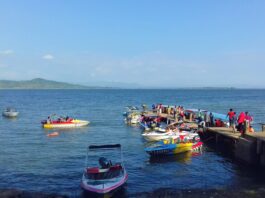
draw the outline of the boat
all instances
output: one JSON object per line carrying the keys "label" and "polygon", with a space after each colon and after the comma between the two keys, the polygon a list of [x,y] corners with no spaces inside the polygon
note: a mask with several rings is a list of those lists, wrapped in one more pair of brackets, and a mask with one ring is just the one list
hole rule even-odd
{"label": "boat", "polygon": [[127,124],[138,124],[140,121],[141,117],[140,112],[133,112],[129,113],[126,117],[125,120]]}
{"label": "boat", "polygon": [[82,127],[86,126],[91,122],[84,120],[80,120],[71,118],[67,116],[66,117],[62,116],[58,116],[54,114],[55,115],[49,116],[47,120],[44,120],[40,123],[42,123],[43,128],[49,129],[53,129],[55,128],[59,129],[70,128]]}
{"label": "boat", "polygon": [[139,108],[135,106],[126,106],[125,108],[125,112],[123,112],[123,116],[127,117],[130,113],[135,112],[139,112]]}
{"label": "boat", "polygon": [[190,151],[196,151],[202,148],[203,143],[201,142],[199,137],[198,137],[194,140],[185,139],[181,140],[180,138],[173,139],[175,138],[166,139],[155,143],[145,148],[145,151],[152,156],[163,155],[169,155],[182,153]]}
{"label": "boat", "polygon": [[142,135],[146,141],[158,141],[164,139],[173,138],[177,138],[181,135],[186,135],[186,133],[182,133],[170,131],[167,132],[163,131],[164,132],[158,131],[153,131],[149,132],[146,132],[142,134]]}
{"label": "boat", "polygon": [[155,131],[153,130],[158,131],[165,132],[165,121],[163,117],[151,115],[145,115],[140,118],[139,124],[142,129],[147,132],[148,131]]}
{"label": "boat", "polygon": [[2,115],[9,118],[13,118],[17,117],[19,113],[16,109],[12,108],[8,107],[10,108],[6,108],[3,112]]}
{"label": "boat", "polygon": [[[88,147],[87,152],[86,162],[86,166],[83,173],[81,184],[81,186],[86,192],[100,194],[98,195],[103,195],[107,193],[113,193],[125,184],[128,178],[128,175],[125,168],[123,164],[123,160],[122,152],[120,144],[111,144],[109,145],[92,145]],[[105,157],[108,153],[108,157],[114,157],[118,158],[117,153],[114,155],[110,155],[110,151],[120,150],[119,158],[115,163],[102,156],[103,154]],[[96,157],[99,157],[98,162],[90,159],[88,154],[94,151],[102,154]],[[93,166],[88,166],[88,162],[94,162]],[[93,154],[93,159],[95,156]]]}

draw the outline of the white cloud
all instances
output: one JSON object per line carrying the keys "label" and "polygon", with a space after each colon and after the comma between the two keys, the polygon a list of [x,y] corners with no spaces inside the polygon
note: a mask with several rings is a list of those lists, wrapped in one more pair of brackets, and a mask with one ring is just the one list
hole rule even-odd
{"label": "white cloud", "polygon": [[54,58],[54,56],[50,54],[47,54],[41,57],[44,59],[47,60],[53,60]]}
{"label": "white cloud", "polygon": [[14,52],[15,51],[9,49],[7,50],[0,51],[0,55],[6,56],[9,55],[13,54]]}

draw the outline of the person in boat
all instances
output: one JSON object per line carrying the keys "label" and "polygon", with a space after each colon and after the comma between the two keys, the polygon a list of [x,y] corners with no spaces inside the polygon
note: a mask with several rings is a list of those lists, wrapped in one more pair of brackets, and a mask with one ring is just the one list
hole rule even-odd
{"label": "person in boat", "polygon": [[162,112],[162,106],[163,105],[159,104],[157,106],[157,115],[160,115]]}
{"label": "person in boat", "polygon": [[181,106],[180,114],[179,112],[180,120],[184,121],[185,119],[185,115],[184,110]]}
{"label": "person in boat", "polygon": [[51,122],[51,119],[49,115],[46,122],[48,124],[52,123]]}
{"label": "person in boat", "polygon": [[202,121],[198,123],[199,128],[200,127],[205,128],[206,124],[206,123],[203,119]]}
{"label": "person in boat", "polygon": [[152,111],[155,112],[156,106],[155,104],[152,104]]}
{"label": "person in boat", "polygon": [[67,122],[71,121],[71,118],[68,116],[67,115],[65,119],[66,121]]}
{"label": "person in boat", "polygon": [[167,110],[167,114],[170,115],[171,111],[171,109],[169,105],[168,104]]}
{"label": "person in boat", "polygon": [[102,169],[106,169],[111,167],[112,165],[112,164],[111,160],[107,160],[105,157],[100,157],[99,159],[99,163]]}
{"label": "person in boat", "polygon": [[213,127],[214,125],[214,117],[211,111],[209,115],[210,119],[210,127]]}
{"label": "person in boat", "polygon": [[146,112],[147,108],[146,104],[142,104],[143,112]]}
{"label": "person in boat", "polygon": [[198,111],[198,115],[197,120],[198,118],[198,123],[202,122],[204,117],[200,109]]}

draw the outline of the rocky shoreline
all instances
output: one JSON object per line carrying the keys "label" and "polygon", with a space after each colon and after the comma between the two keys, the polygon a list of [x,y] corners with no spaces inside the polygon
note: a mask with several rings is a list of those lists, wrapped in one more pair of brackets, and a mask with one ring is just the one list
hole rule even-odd
{"label": "rocky shoreline", "polygon": [[14,189],[1,189],[0,192],[0,198],[67,198],[67,196],[63,195],[55,194],[51,194],[39,192],[31,192],[22,190]]}
{"label": "rocky shoreline", "polygon": [[[263,198],[265,193],[265,188],[258,188],[256,189],[240,189],[236,190],[228,189],[230,190],[218,189],[212,189],[206,190],[196,189],[188,190],[160,189],[150,192],[145,192],[137,193],[130,195],[124,195],[118,194],[118,197],[142,198],[195,198],[193,197],[200,198]],[[12,189],[0,189],[0,198],[37,198],[66,198],[70,196],[56,194],[51,194],[39,192],[31,192],[22,190]],[[83,198],[87,196],[79,195]]]}

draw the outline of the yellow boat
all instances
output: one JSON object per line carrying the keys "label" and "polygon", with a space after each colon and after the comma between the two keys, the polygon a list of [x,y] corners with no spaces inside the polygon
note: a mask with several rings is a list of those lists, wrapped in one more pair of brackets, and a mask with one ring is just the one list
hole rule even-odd
{"label": "yellow boat", "polygon": [[175,143],[177,142],[173,139],[167,139],[153,144],[145,149],[145,151],[149,154],[153,156],[158,155],[169,155],[182,153],[190,151],[195,150],[202,147],[202,142],[185,142]]}
{"label": "yellow boat", "polygon": [[86,126],[90,123],[89,121],[74,119],[69,118],[65,120],[60,119],[56,120],[49,120],[49,119],[42,122],[43,128],[49,129],[60,128],[73,128]]}

